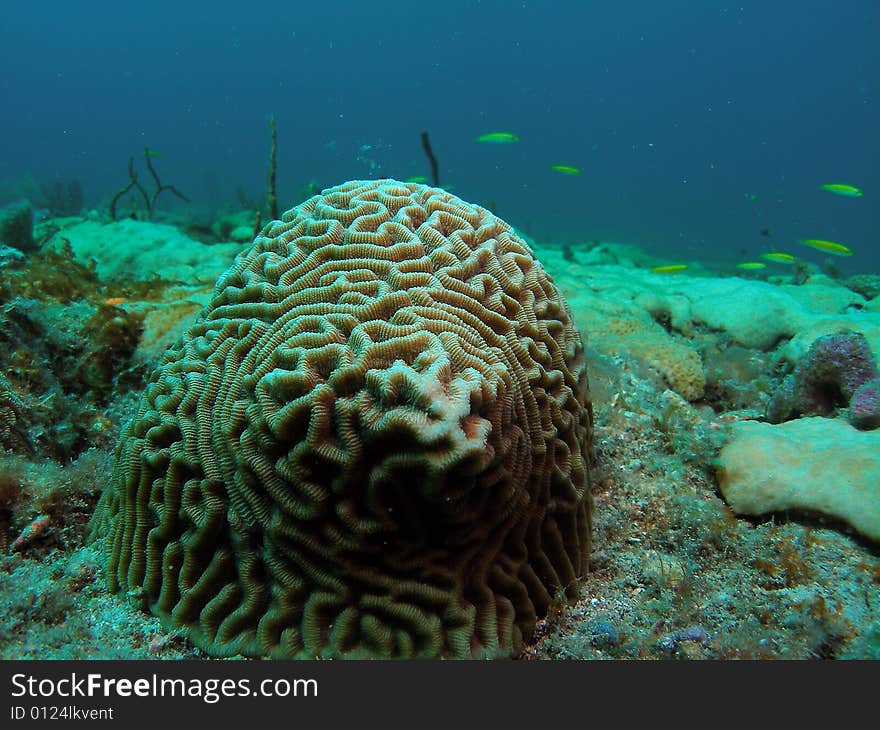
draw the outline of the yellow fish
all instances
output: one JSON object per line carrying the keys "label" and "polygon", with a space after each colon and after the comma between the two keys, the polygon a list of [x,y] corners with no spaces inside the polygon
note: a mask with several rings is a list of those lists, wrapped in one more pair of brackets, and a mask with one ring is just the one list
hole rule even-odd
{"label": "yellow fish", "polygon": [[428,182],[428,178],[424,176],[415,176],[406,178],[404,182],[409,183],[418,183],[423,184]]}
{"label": "yellow fish", "polygon": [[743,262],[736,265],[738,269],[749,270],[757,270],[765,268],[766,264],[759,262]]}
{"label": "yellow fish", "polygon": [[670,264],[668,265],[663,265],[654,267],[649,270],[653,273],[659,273],[663,274],[680,272],[686,270],[689,266],[686,264]]}
{"label": "yellow fish", "polygon": [[514,134],[507,132],[492,132],[479,136],[476,141],[480,143],[499,144],[513,143],[519,141],[519,137]]}
{"label": "yellow fish", "polygon": [[572,166],[566,165],[551,165],[550,169],[563,174],[573,176],[580,175],[582,171],[578,168]]}
{"label": "yellow fish", "polygon": [[840,256],[849,256],[853,253],[851,249],[844,245],[836,242],[818,239],[802,239],[798,242],[820,251]]}
{"label": "yellow fish", "polygon": [[770,252],[768,253],[761,254],[761,258],[778,263],[792,264],[796,262],[796,257],[788,253],[776,252]]}
{"label": "yellow fish", "polygon": [[834,193],[838,195],[849,197],[861,197],[863,194],[862,190],[852,185],[835,183],[833,184],[825,184],[821,186],[822,190]]}

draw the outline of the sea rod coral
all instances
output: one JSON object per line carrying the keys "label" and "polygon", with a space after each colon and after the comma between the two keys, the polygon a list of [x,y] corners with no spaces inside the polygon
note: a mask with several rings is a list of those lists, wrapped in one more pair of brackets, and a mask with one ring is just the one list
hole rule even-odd
{"label": "sea rod coral", "polygon": [[200,318],[160,362],[118,446],[116,471],[93,520],[93,536],[105,538],[110,586],[175,627],[184,627],[194,642],[211,654],[286,657],[465,657],[515,654],[554,600],[575,595],[577,580],[588,568],[591,517],[588,474],[592,450],[592,414],[582,345],[567,305],[529,248],[502,220],[439,189],[385,180],[348,182],[313,197],[269,224],[217,283],[212,300]]}

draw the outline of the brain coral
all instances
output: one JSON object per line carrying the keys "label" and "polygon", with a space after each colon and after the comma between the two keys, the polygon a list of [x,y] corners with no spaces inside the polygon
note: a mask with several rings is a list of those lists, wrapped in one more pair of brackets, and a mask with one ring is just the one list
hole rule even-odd
{"label": "brain coral", "polygon": [[570,598],[587,566],[590,544],[589,464],[592,451],[592,414],[581,342],[565,302],[526,244],[502,220],[439,189],[387,180],[349,182],[313,197],[272,222],[217,282],[212,300],[194,326],[165,354],[117,448],[117,468],[93,522],[94,535],[105,535],[111,586],[173,626],[185,626],[194,642],[211,654],[286,657],[465,657],[515,654],[533,631],[536,620],[564,591]]}

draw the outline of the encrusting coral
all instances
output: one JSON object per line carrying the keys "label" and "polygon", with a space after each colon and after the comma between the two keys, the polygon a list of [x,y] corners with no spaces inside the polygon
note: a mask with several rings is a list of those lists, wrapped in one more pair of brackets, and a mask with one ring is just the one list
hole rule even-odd
{"label": "encrusting coral", "polygon": [[851,423],[860,428],[873,428],[880,423],[880,398],[877,394],[879,373],[874,355],[864,335],[849,329],[817,338],[796,366],[795,372],[785,378],[769,404],[767,418],[772,423],[780,423],[802,415],[832,416],[837,409],[849,406]]}
{"label": "encrusting coral", "polygon": [[705,377],[702,360],[697,351],[673,339],[661,326],[650,320],[645,321],[625,316],[605,317],[600,330],[591,335],[590,344],[604,354],[626,352],[643,361],[660,373],[671,388],[688,400],[695,400],[703,396],[705,385]]}
{"label": "encrusting coral", "polygon": [[93,536],[106,536],[110,586],[154,613],[170,626],[185,626],[193,641],[211,654],[286,657],[477,657],[515,654],[554,601],[574,596],[589,559],[591,514],[589,483],[593,420],[582,345],[569,308],[530,249],[503,220],[440,189],[385,180],[350,182],[324,191],[271,222],[216,284],[213,298],[197,323],[167,352],[152,376],[137,413],[119,441],[115,475],[93,521]]}

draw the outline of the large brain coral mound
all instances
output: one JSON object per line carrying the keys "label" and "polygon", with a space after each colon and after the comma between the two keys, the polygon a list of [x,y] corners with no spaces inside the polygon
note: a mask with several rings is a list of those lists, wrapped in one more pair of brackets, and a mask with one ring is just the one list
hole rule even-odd
{"label": "large brain coral mound", "polygon": [[582,345],[567,305],[526,244],[499,218],[438,189],[386,180],[350,182],[322,192],[271,223],[216,284],[212,301],[194,326],[163,358],[118,446],[116,475],[96,514],[95,531],[106,534],[111,588],[137,600],[171,626],[185,626],[194,642],[211,654],[286,657],[464,657],[517,653],[541,614],[565,591],[570,598],[587,566],[590,544],[589,462],[592,451],[592,417]]}

